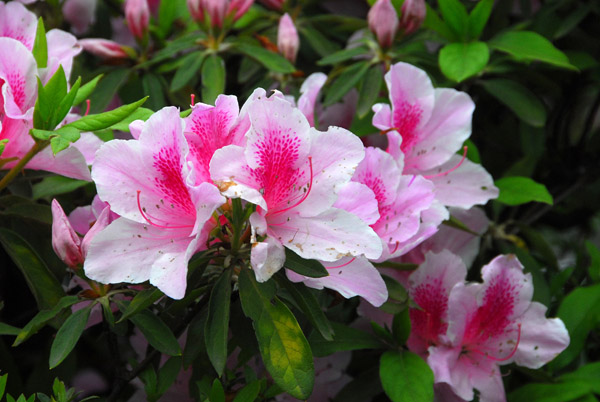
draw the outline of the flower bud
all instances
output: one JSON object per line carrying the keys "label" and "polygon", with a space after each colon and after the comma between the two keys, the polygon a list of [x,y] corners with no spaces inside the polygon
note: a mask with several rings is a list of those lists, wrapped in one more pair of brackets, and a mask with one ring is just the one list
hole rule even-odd
{"label": "flower bud", "polygon": [[222,27],[223,23],[226,13],[229,1],[223,0],[202,0],[201,8],[203,8],[203,10],[209,17],[211,26],[216,27]]}
{"label": "flower bud", "polygon": [[368,22],[370,30],[375,34],[380,45],[385,48],[390,47],[398,30],[399,23],[397,14],[390,0],[377,0],[377,1],[370,10],[368,14]]}
{"label": "flower bud", "polygon": [[130,32],[138,39],[142,39],[146,33],[148,29],[150,14],[150,12],[147,0],[126,0],[125,7],[125,14]]}
{"label": "flower bud", "polygon": [[286,13],[280,18],[278,32],[277,44],[279,52],[287,59],[294,64],[299,49],[300,41],[296,28],[290,16]]}
{"label": "flower bud", "polygon": [[286,0],[261,0],[262,3],[267,6],[271,8],[276,10],[281,11]]}
{"label": "flower bud", "polygon": [[227,11],[227,15],[233,14],[233,21],[236,21],[244,15],[248,10],[254,2],[254,0],[231,0],[228,7]]}
{"label": "flower bud", "polygon": [[71,30],[78,35],[82,34],[87,31],[90,25],[94,23],[95,19],[97,0],[67,0],[63,3],[62,10],[65,20],[68,21],[71,26]]}
{"label": "flower bud", "polygon": [[92,38],[88,39],[82,39],[77,42],[83,47],[81,48],[99,57],[106,59],[121,59],[130,57],[122,45],[116,42],[109,40],[98,38]]}
{"label": "flower bud", "polygon": [[400,26],[404,29],[405,33],[409,34],[417,30],[422,24],[425,18],[426,12],[426,6],[424,0],[405,0],[404,4],[403,4],[401,9],[402,13],[400,22]]}
{"label": "flower bud", "polygon": [[80,247],[81,241],[79,237],[72,227],[62,208],[55,198],[52,202],[52,214],[53,218],[52,229],[52,245],[55,252],[60,259],[69,267],[74,268],[83,263],[84,259]]}

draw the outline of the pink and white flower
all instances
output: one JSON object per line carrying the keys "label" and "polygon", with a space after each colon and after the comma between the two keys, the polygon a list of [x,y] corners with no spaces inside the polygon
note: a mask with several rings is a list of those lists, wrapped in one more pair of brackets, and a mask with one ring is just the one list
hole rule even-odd
{"label": "pink and white flower", "polygon": [[[376,234],[357,216],[333,206],[339,190],[349,181],[356,167],[364,156],[364,149],[358,137],[343,129],[333,128],[326,132],[320,132],[311,128],[303,114],[280,95],[275,95],[267,98],[264,90],[258,89],[247,106],[251,127],[246,136],[247,142],[245,147],[231,145],[216,151],[210,163],[211,176],[226,197],[241,198],[258,206],[250,219],[254,234],[251,262],[259,281],[265,281],[283,266],[285,258],[284,247],[289,248],[304,258],[333,262],[347,256],[358,256],[363,254],[369,258],[378,258],[381,253],[381,244]],[[266,237],[259,241],[256,236]]]}
{"label": "pink and white flower", "polygon": [[105,283],[129,282],[138,283],[148,280],[170,297],[180,299],[185,295],[188,261],[195,252],[204,249],[210,227],[207,223],[213,213],[225,200],[214,185],[206,182],[195,185],[196,170],[187,160],[189,149],[184,134],[184,123],[175,107],[166,107],[157,112],[144,124],[139,140],[114,140],[107,143],[98,151],[92,170],[92,176],[96,184],[100,198],[110,204],[112,209],[121,216],[93,239],[84,267],[87,277]]}
{"label": "pink and white flower", "polygon": [[389,153],[396,158],[404,157],[404,174],[420,174],[432,181],[435,185],[436,197],[442,204],[466,209],[478,204],[483,204],[498,195],[498,190],[494,185],[491,177],[484,168],[456,154],[471,133],[471,121],[474,105],[471,99],[466,93],[447,88],[433,88],[431,81],[424,71],[407,63],[395,63],[385,77],[392,106],[385,104],[374,104],[373,125],[387,133]]}

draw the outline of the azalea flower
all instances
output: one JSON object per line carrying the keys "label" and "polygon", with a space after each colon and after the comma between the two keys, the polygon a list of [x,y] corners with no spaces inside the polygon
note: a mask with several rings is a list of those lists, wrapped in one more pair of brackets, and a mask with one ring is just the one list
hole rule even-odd
{"label": "azalea flower", "polygon": [[101,199],[109,203],[113,211],[122,216],[93,238],[83,269],[89,278],[104,283],[139,283],[148,280],[170,297],[180,299],[185,295],[188,261],[195,252],[206,248],[206,242],[211,226],[207,223],[218,206],[226,202],[213,184],[202,182],[196,186],[194,166],[186,161],[190,151],[184,135],[184,121],[180,118],[178,108],[166,107],[157,112],[144,124],[139,140],[114,140],[107,143],[98,151],[92,170],[92,175]]}
{"label": "azalea flower", "polygon": [[533,288],[531,274],[523,274],[523,267],[514,255],[498,256],[482,269],[483,283],[464,284],[466,269],[461,259],[447,251],[438,254],[428,253],[425,262],[410,278],[409,294],[419,307],[410,310],[411,324],[411,334],[407,344],[411,350],[424,356],[434,373],[436,383],[448,384],[453,393],[467,401],[474,398],[474,388],[479,391],[481,401],[506,401],[499,365],[514,363],[530,368],[537,369],[554,358],[569,345],[569,335],[563,323],[559,318],[549,319],[545,318],[547,307],[537,302],[532,302]]}
{"label": "azalea flower", "polygon": [[420,174],[434,183],[436,198],[444,205],[467,209],[478,204],[484,204],[490,199],[498,197],[498,189],[494,186],[492,178],[484,168],[456,154],[471,133],[471,122],[474,105],[472,100],[466,93],[447,88],[433,88],[431,81],[424,71],[407,63],[395,63],[385,77],[392,106],[381,104],[374,105],[373,125],[387,133],[388,143],[387,151],[396,159],[404,157],[404,174]]}
{"label": "azalea flower", "polygon": [[279,94],[267,98],[264,90],[258,89],[247,107],[251,125],[247,134],[245,147],[230,145],[216,151],[210,163],[211,177],[218,185],[224,195],[230,198],[241,198],[258,206],[250,218],[253,231],[252,265],[258,281],[265,281],[283,266],[285,259],[284,246],[305,258],[333,262],[347,256],[365,255],[369,258],[378,258],[381,253],[381,244],[376,234],[357,216],[333,206],[340,188],[349,181],[357,165],[364,156],[364,149],[359,139],[348,131],[338,128],[331,128],[326,133],[311,129],[304,115]]}

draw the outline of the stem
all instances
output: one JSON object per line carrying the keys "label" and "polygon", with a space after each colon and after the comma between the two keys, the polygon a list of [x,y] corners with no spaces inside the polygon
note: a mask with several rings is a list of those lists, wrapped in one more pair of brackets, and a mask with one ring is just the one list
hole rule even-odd
{"label": "stem", "polygon": [[15,166],[9,170],[9,171],[0,181],[0,190],[4,189],[18,174],[33,157],[47,146],[49,145],[49,141],[41,141],[35,143],[31,148]]}

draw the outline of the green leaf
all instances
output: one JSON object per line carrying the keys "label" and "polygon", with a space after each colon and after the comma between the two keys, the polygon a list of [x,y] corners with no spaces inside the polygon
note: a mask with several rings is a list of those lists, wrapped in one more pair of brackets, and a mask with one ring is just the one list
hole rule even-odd
{"label": "green leaf", "polygon": [[512,402],[558,402],[573,401],[591,392],[591,386],[584,381],[570,381],[572,382],[553,384],[527,384],[510,393],[508,399]]}
{"label": "green leaf", "polygon": [[63,69],[60,64],[58,69],[44,87],[38,77],[38,98],[35,104],[33,120],[34,120],[34,128],[46,130],[53,130],[59,122],[55,122],[55,114],[61,102],[67,94],[67,80]]}
{"label": "green leaf", "polygon": [[202,99],[204,103],[211,104],[213,105],[218,95],[223,93],[225,88],[225,65],[223,59],[215,54],[208,57],[207,58],[202,66]]}
{"label": "green leaf", "polygon": [[117,130],[126,132],[130,132],[129,126],[133,121],[138,120],[146,121],[155,112],[150,109],[141,107],[136,110],[130,115],[121,121],[109,127],[110,130]]}
{"label": "green leaf", "polygon": [[80,87],[78,91],[73,102],[73,105],[78,105],[87,99],[88,99],[96,87],[99,81],[103,76],[103,74],[100,74],[84,85]]}
{"label": "green leaf", "polygon": [[182,367],[182,359],[179,355],[175,357],[171,357],[160,369],[158,373],[157,394],[160,395],[164,394],[171,386],[175,381]]}
{"label": "green leaf", "polygon": [[347,67],[333,82],[327,92],[325,98],[323,105],[325,106],[329,106],[338,101],[356,85],[366,73],[370,67],[370,62],[362,61]]}
{"label": "green leaf", "polygon": [[357,109],[358,118],[363,118],[371,109],[372,106],[375,102],[379,95],[383,78],[382,66],[378,64],[371,67],[366,74],[362,82],[359,94]]}
{"label": "green leaf", "polygon": [[49,368],[52,369],[59,365],[70,353],[75,346],[83,332],[87,323],[93,304],[92,304],[75,312],[66,320],[58,331],[51,347],[49,362]]}
{"label": "green leaf", "polygon": [[546,122],[546,110],[544,105],[539,98],[526,87],[514,81],[506,79],[500,78],[482,81],[480,83],[488,93],[512,110],[522,121],[534,127],[543,127]]}
{"label": "green leaf", "polygon": [[544,185],[536,182],[528,177],[518,177],[506,177],[498,180],[494,183],[500,191],[497,201],[511,206],[518,205],[534,201],[552,205],[554,200]]}
{"label": "green leaf", "polygon": [[289,269],[301,275],[309,277],[316,278],[325,277],[329,275],[327,270],[319,261],[315,260],[308,260],[301,257],[293,251],[285,247],[286,262],[285,260],[284,266]]}
{"label": "green leaf", "polygon": [[219,278],[215,284],[211,292],[208,308],[208,316],[204,330],[206,350],[209,358],[219,377],[223,374],[228,355],[227,350],[227,344],[229,329],[229,323],[230,307],[232,284],[231,285],[232,269],[226,269]]}
{"label": "green leaf", "polygon": [[566,55],[558,49],[548,40],[542,36],[534,32],[526,31],[509,31],[498,35],[488,42],[490,47],[510,54],[518,60],[525,61],[541,61],[559,67],[573,70],[577,70],[569,61]]}
{"label": "green leaf", "polygon": [[145,73],[142,78],[142,85],[144,93],[149,96],[149,101],[147,105],[152,110],[156,111],[160,109],[166,105],[166,101],[163,94],[164,90],[162,82],[162,77],[156,74],[152,73]]}
{"label": "green leaf", "polygon": [[21,331],[22,330],[18,328],[5,323],[0,322],[0,335],[18,335]]}
{"label": "green leaf", "polygon": [[34,249],[18,234],[6,228],[0,228],[0,242],[8,254],[22,272],[39,308],[42,309],[55,306],[65,294],[60,284]]}
{"label": "green leaf", "polygon": [[422,402],[433,401],[434,396],[433,387],[434,378],[433,373],[425,361],[420,357],[412,352],[404,351],[400,352],[394,351],[388,351],[381,356],[380,365],[380,378],[386,395],[394,402]]}
{"label": "green leaf", "polygon": [[77,94],[80,87],[81,82],[81,78],[78,78],[71,88],[71,89],[67,94],[60,102],[58,106],[55,110],[53,114],[52,121],[52,125],[56,126],[61,123],[71,109],[74,104],[74,100]]}
{"label": "green leaf", "polygon": [[35,203],[22,203],[18,204],[14,204],[8,207],[3,211],[0,214],[4,215],[8,215],[17,216],[21,218],[33,220],[49,225],[53,224],[52,223],[52,216],[51,209],[48,205],[44,205]]}
{"label": "green leaf", "polygon": [[150,345],[160,352],[172,356],[181,355],[181,350],[176,338],[171,330],[158,316],[147,310],[144,310],[128,318],[143,333]]}
{"label": "green leaf", "polygon": [[117,324],[147,308],[153,304],[164,295],[157,287],[152,289],[148,289],[138,292],[131,302],[129,304],[123,313],[121,317],[117,322]]}
{"label": "green leaf", "polygon": [[330,40],[320,32],[320,31],[309,25],[301,25],[299,28],[299,32],[315,51],[322,57],[329,55],[339,50],[339,46]]}
{"label": "green leaf", "polygon": [[317,299],[310,289],[303,284],[299,284],[293,283],[288,280],[282,275],[276,275],[275,277],[278,283],[288,291],[300,309],[325,340],[332,341],[333,339],[334,332],[330,322],[322,310]]}
{"label": "green leaf", "polygon": [[460,82],[472,76],[477,74],[483,70],[487,64],[489,59],[489,50],[487,46],[484,42],[473,42],[469,43],[452,43],[447,45],[442,48],[439,54],[439,65],[441,70],[445,76],[457,82]]}
{"label": "green leaf", "polygon": [[185,348],[183,354],[183,364],[185,368],[189,367],[200,354],[205,351],[204,330],[207,317],[207,311],[205,308],[200,314],[196,315],[188,327]]}
{"label": "green leaf", "polygon": [[115,109],[107,112],[85,116],[80,119],[68,124],[63,127],[73,127],[81,131],[96,131],[108,128],[123,120],[129,116],[143,104],[149,97],[144,97],[138,101]]}
{"label": "green leaf", "polygon": [[396,341],[400,345],[404,345],[409,337],[411,330],[411,324],[409,312],[409,308],[405,308],[404,310],[399,313],[395,314],[392,323],[392,332]]}
{"label": "green leaf", "polygon": [[171,93],[177,91],[186,86],[195,76],[199,76],[201,74],[200,70],[205,59],[206,53],[201,51],[197,51],[188,54],[182,58],[182,65],[177,69],[171,82],[170,89]]}
{"label": "green leaf", "polygon": [[438,5],[443,18],[448,27],[450,28],[459,39],[466,39],[466,32],[468,25],[468,15],[466,10],[459,0],[439,0]]}
{"label": "green leaf", "polygon": [[313,331],[308,338],[314,355],[318,357],[322,357],[327,356],[339,351],[357,350],[364,349],[376,349],[385,348],[384,344],[380,342],[378,338],[369,333],[349,327],[340,323],[330,322],[335,334],[332,341],[326,341],[318,332]]}
{"label": "green leaf", "polygon": [[448,40],[453,42],[458,40],[457,36],[440,17],[436,11],[427,3],[425,3],[426,9],[425,19],[423,23],[423,27],[428,28],[436,32],[444,38]]}
{"label": "green leaf", "polygon": [[590,257],[590,265],[588,271],[591,279],[595,282],[600,282],[600,249],[593,244],[589,241],[586,241],[585,244],[587,250]]}
{"label": "green leaf", "polygon": [[259,381],[253,381],[238,391],[235,397],[232,402],[253,402],[257,399],[260,392],[261,387]]}
{"label": "green leaf", "polygon": [[128,80],[131,70],[128,68],[116,68],[106,74],[98,84],[93,92],[89,95],[90,103],[90,113],[98,113],[104,111],[117,92]]}
{"label": "green leaf", "polygon": [[209,397],[210,402],[225,402],[225,392],[223,387],[219,379],[215,379],[213,382]]}
{"label": "green leaf", "polygon": [[19,333],[12,346],[17,346],[39,331],[46,323],[58,315],[62,310],[71,306],[81,301],[77,296],[65,296],[50,309],[42,310],[37,313],[32,320],[28,322],[25,326]]}
{"label": "green leaf", "polygon": [[347,49],[343,49],[327,56],[317,62],[317,65],[323,66],[337,64],[344,61],[349,60],[357,56],[369,53],[369,49],[364,46],[359,46],[353,48]]}
{"label": "green leaf", "polygon": [[0,376],[0,400],[1,400],[4,394],[8,376],[8,374],[3,374],[5,375]]}
{"label": "green leaf", "polygon": [[[252,319],[262,358],[265,365],[277,385],[294,397],[300,399],[307,399],[311,394],[314,383],[314,370],[313,359],[310,347],[295,318],[291,312],[280,300],[275,297],[271,299],[271,290],[257,283],[253,271],[243,268],[239,275],[238,283],[242,305],[245,314]],[[262,289],[267,289],[267,294],[263,293]]]}
{"label": "green leaf", "polygon": [[53,153],[55,155],[59,152],[67,148],[72,142],[76,142],[80,137],[80,132],[75,128],[65,126],[53,132],[55,135],[51,138],[50,142]]}
{"label": "green leaf", "polygon": [[585,345],[586,340],[590,332],[600,324],[600,284],[586,287],[580,287],[574,290],[564,298],[558,310],[557,316],[563,321],[569,333],[570,339],[570,344],[555,360],[550,363],[550,368],[556,371],[566,366],[579,356]]}
{"label": "green leaf", "polygon": [[239,43],[235,46],[240,52],[260,63],[270,71],[281,73],[291,73],[295,71],[295,67],[285,58],[277,53],[272,52],[259,46],[243,43]]}
{"label": "green leaf", "polygon": [[558,380],[562,382],[579,381],[586,381],[591,387],[591,391],[597,394],[600,394],[600,383],[598,380],[600,377],[600,362],[594,362],[592,363],[586,364],[580,367],[576,370],[572,372],[567,373],[559,377]]}
{"label": "green leaf", "polygon": [[0,156],[1,156],[6,146],[6,144],[10,141],[7,139],[4,139],[0,140]]}
{"label": "green leaf", "polygon": [[49,176],[51,177],[46,177],[40,182],[33,185],[33,192],[32,199],[37,200],[43,198],[51,198],[57,195],[72,192],[77,189],[90,183],[87,181],[73,179],[61,176]]}
{"label": "green leaf", "polygon": [[480,37],[483,30],[488,20],[492,10],[494,4],[494,0],[480,0],[475,7],[471,12],[468,18],[468,36],[472,39],[477,39]]}
{"label": "green leaf", "polygon": [[41,16],[38,21],[32,52],[37,64],[38,69],[47,67],[48,55],[47,41],[45,27]]}

